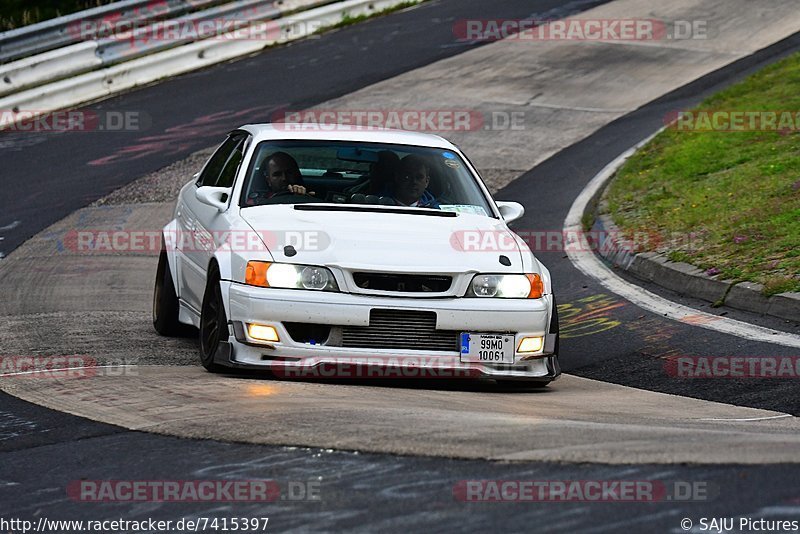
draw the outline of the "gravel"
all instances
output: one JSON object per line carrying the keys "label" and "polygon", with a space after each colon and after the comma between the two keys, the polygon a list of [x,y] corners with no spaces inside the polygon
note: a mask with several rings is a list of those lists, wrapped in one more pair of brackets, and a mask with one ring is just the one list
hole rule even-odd
{"label": "gravel", "polygon": [[209,147],[192,154],[188,157],[134,181],[113,192],[109,195],[96,201],[92,206],[131,204],[159,202],[174,202],[182,186],[189,182],[194,174],[200,170],[205,162],[213,152],[216,147]]}

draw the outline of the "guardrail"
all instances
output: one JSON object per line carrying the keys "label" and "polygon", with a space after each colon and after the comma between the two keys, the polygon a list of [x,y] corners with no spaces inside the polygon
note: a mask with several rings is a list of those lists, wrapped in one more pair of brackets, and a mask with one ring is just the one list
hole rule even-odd
{"label": "guardrail", "polygon": [[[255,21],[263,21],[274,20],[302,10],[306,10],[332,3],[332,0],[285,0],[278,2],[271,0],[238,0],[228,4],[182,17],[177,26],[168,21],[157,23],[145,28],[137,29],[128,39],[110,38],[99,40],[97,54],[105,65],[111,65],[158,51],[217,36],[223,32],[217,31],[215,24],[202,24],[223,21],[231,23],[233,27],[225,29],[236,29]],[[169,39],[158,39],[153,36],[169,32],[171,26],[175,29],[176,36]],[[188,27],[191,31],[185,32]]]}
{"label": "guardrail", "polygon": [[[103,98],[122,91],[221,62],[255,53],[267,47],[308,36],[322,28],[336,25],[346,17],[369,16],[399,5],[408,4],[408,0],[284,0],[277,2],[279,14],[266,10],[257,12],[258,18],[271,14],[274,25],[265,36],[257,26],[245,24],[240,29],[222,34],[216,39],[208,38],[187,44],[180,42],[165,50],[159,48],[162,44],[158,42],[141,54],[131,52],[108,54],[110,65],[105,64],[98,54],[101,44],[97,41],[84,42],[48,52],[0,67],[0,75],[5,85],[34,86],[0,98],[0,129],[31,119],[36,116]],[[259,0],[241,0],[229,5],[234,14],[245,5],[260,4]],[[243,16],[242,21],[263,19]],[[411,0],[415,4],[425,0]],[[197,18],[208,15],[197,13]],[[308,8],[323,3],[320,7]],[[10,82],[13,74],[15,82]]]}
{"label": "guardrail", "polygon": [[[113,25],[104,26],[91,19],[81,20],[70,33],[84,37],[95,35],[99,27],[105,27],[106,36],[95,41],[84,41],[0,66],[0,96],[122,62],[218,35],[216,22],[227,22],[239,27],[253,21],[274,20],[299,11],[329,4],[334,0],[283,0],[279,2],[272,0],[237,0],[221,6],[193,13],[178,20],[173,18],[132,29],[128,27],[115,35]],[[160,37],[170,33],[175,34],[169,38]]]}
{"label": "guardrail", "polygon": [[10,61],[62,47],[82,40],[75,31],[82,22],[102,22],[110,24],[117,24],[142,20],[157,20],[175,16],[213,5],[223,3],[227,0],[125,0],[113,3],[0,33],[0,63],[6,63]]}
{"label": "guardrail", "polygon": [[98,41],[86,41],[50,51],[4,65],[0,65],[0,96],[12,93],[20,90],[89,71],[102,66],[102,59],[97,55]]}

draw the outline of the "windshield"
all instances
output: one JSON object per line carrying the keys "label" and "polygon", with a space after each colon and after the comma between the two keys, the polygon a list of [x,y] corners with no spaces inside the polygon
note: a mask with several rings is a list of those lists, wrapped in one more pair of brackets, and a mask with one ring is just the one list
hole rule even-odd
{"label": "windshield", "polygon": [[242,192],[240,206],[245,207],[273,204],[293,204],[317,202],[415,207],[492,216],[492,211],[481,188],[461,157],[453,151],[426,147],[352,142],[308,141],[270,141],[260,143],[256,148]]}

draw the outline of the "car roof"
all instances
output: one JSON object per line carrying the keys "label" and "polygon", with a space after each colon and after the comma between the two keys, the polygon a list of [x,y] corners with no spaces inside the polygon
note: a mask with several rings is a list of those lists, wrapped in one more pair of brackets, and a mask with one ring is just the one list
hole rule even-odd
{"label": "car roof", "polygon": [[396,144],[458,150],[453,144],[441,137],[430,134],[393,129],[339,126],[319,126],[314,124],[290,123],[266,124],[249,124],[238,128],[253,134],[255,142],[274,140],[308,140],[331,141],[348,141]]}

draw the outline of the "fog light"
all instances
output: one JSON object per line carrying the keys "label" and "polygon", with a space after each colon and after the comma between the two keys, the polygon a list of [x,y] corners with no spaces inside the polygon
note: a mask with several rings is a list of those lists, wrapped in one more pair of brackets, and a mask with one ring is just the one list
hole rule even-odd
{"label": "fog light", "polygon": [[248,335],[253,339],[261,341],[279,342],[280,340],[278,333],[274,327],[254,324],[248,324]]}
{"label": "fog light", "polygon": [[543,347],[543,337],[526,337],[521,340],[518,349],[518,353],[532,353],[541,351]]}

